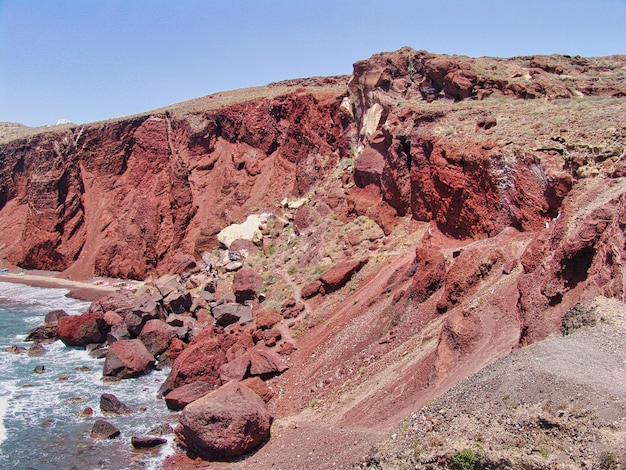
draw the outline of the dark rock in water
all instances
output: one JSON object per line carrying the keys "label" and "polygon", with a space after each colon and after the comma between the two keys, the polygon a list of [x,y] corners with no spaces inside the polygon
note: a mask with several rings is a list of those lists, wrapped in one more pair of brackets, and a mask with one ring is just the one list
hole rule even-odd
{"label": "dark rock in water", "polygon": [[175,389],[166,395],[164,397],[167,407],[171,410],[179,411],[185,408],[190,403],[200,398],[215,389],[215,387],[207,382],[201,381],[196,381],[191,383],[183,385]]}
{"label": "dark rock in water", "polygon": [[174,431],[170,424],[166,423],[165,423],[151,429],[147,432],[147,435],[152,436],[162,436],[169,435],[174,433]]}
{"label": "dark rock in water", "polygon": [[43,365],[37,365],[33,371],[35,373],[39,374],[43,374],[45,371],[45,366]]}
{"label": "dark rock in water", "polygon": [[11,352],[9,353],[19,354],[26,353],[27,351],[27,349],[23,347],[17,345],[13,345],[6,348],[5,347],[5,352]]}
{"label": "dark rock in water", "polygon": [[46,314],[44,322],[47,323],[56,322],[61,317],[68,316],[68,313],[66,312],[62,309],[56,309],[58,310],[53,310],[49,312]]}
{"label": "dark rock in water", "polygon": [[117,377],[104,376],[101,380],[102,380],[103,385],[115,385],[121,383],[121,379]]}
{"label": "dark rock in water", "polygon": [[44,354],[45,350],[43,346],[36,341],[33,345],[29,348],[28,353],[29,356],[40,356]]}
{"label": "dark rock in water", "polygon": [[76,404],[85,402],[87,400],[83,397],[71,397],[64,400],[64,403],[72,404]]}
{"label": "dark rock in water", "polygon": [[162,437],[152,436],[145,436],[139,437],[133,436],[131,439],[131,443],[134,448],[151,448],[167,443],[167,439]]}
{"label": "dark rock in water", "polygon": [[90,344],[86,346],[86,350],[88,351],[89,356],[98,359],[105,358],[107,355],[108,351],[108,347],[103,345],[104,344]]}
{"label": "dark rock in water", "polygon": [[114,395],[105,393],[101,395],[100,400],[100,408],[101,412],[105,415],[118,415],[131,414],[132,410],[128,406],[123,403]]}
{"label": "dark rock in water", "polygon": [[121,434],[120,430],[110,423],[104,420],[98,419],[94,424],[90,436],[93,439],[97,440],[112,439],[117,437]]}
{"label": "dark rock in water", "polygon": [[54,322],[45,324],[35,328],[29,331],[25,339],[28,342],[32,341],[36,341],[44,343],[51,343],[57,340],[58,325],[56,321]]}
{"label": "dark rock in water", "polygon": [[85,408],[79,412],[78,416],[81,417],[90,417],[93,415],[94,411],[91,407],[87,407]]}

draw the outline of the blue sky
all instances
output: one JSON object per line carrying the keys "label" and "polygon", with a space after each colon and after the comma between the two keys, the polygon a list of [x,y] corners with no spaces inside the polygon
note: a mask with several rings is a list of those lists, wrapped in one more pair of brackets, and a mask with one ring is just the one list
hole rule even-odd
{"label": "blue sky", "polygon": [[352,73],[352,63],[378,53],[406,46],[438,53],[501,57],[555,53],[586,56],[626,54],[626,0],[427,0],[319,0],[313,1],[255,0],[0,0],[0,121],[20,122],[30,126],[52,124],[61,118],[83,123],[133,114],[220,91],[260,85],[283,79]]}

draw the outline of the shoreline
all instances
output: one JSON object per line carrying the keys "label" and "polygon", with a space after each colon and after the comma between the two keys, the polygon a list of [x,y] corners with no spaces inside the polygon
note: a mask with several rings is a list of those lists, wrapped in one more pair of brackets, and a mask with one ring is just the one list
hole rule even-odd
{"label": "shoreline", "polygon": [[[31,272],[23,270],[23,274],[12,273],[0,274],[0,282],[7,282],[27,285],[33,287],[62,288],[70,291],[65,295],[78,300],[91,301],[97,300],[107,295],[119,291],[123,287],[116,285],[112,283],[127,285],[131,284],[139,287],[140,283],[132,281],[108,280],[97,278],[90,281],[78,281],[55,277],[61,273],[43,271]],[[95,282],[100,282],[103,284],[95,284]]]}

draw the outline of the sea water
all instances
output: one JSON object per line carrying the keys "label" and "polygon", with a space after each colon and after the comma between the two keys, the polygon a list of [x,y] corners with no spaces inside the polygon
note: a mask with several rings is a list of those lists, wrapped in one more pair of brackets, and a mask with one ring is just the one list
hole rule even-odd
{"label": "sea water", "polygon": [[[91,358],[84,349],[66,347],[59,341],[45,346],[45,355],[34,357],[6,352],[5,348],[16,345],[28,348],[32,343],[23,342],[27,331],[42,324],[46,313],[61,308],[71,315],[86,311],[89,303],[65,297],[68,291],[64,289],[39,288],[0,282],[0,469],[97,469],[158,468],[165,457],[173,452],[172,436],[168,436],[168,444],[151,451],[138,451],[133,449],[130,443],[131,436],[142,436],[151,429],[171,419],[172,413],[167,410],[164,401],[156,399],[158,389],[167,373],[155,371],[140,378],[124,380],[118,385],[105,385],[102,381],[102,369],[104,360]],[[102,416],[99,407],[100,395],[110,392],[135,411],[130,415],[116,417]],[[121,430],[121,436],[113,440],[95,441],[89,437],[93,423],[98,419],[105,419]],[[94,411],[93,417],[79,417],[80,411],[90,406]],[[38,375],[32,371],[39,365],[46,367],[44,373]]]}

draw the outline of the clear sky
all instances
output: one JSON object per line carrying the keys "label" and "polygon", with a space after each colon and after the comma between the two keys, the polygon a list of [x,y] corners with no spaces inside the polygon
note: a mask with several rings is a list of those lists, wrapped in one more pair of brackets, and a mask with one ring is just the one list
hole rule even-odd
{"label": "clear sky", "polygon": [[377,53],[407,46],[437,53],[504,57],[555,53],[586,56],[626,54],[626,0],[311,0],[0,0],[0,121],[18,122],[31,126],[54,124],[60,118],[83,123],[138,113],[220,91],[260,85],[285,79],[351,73],[353,63]]}

